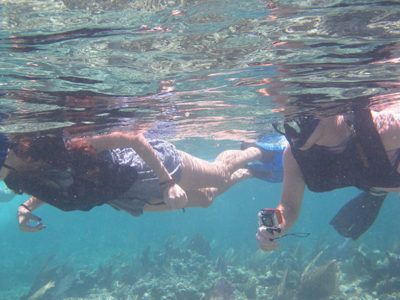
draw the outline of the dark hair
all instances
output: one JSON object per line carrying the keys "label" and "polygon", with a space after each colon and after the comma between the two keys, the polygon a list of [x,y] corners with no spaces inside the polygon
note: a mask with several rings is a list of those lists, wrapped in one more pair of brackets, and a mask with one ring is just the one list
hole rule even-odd
{"label": "dark hair", "polygon": [[71,162],[77,160],[85,165],[86,165],[89,160],[92,164],[96,159],[96,154],[94,148],[82,140],[73,144],[69,144],[67,147],[65,142],[61,135],[53,134],[47,134],[45,135],[17,136],[13,138],[10,148],[16,153],[16,155],[26,160],[36,162],[42,162],[51,166],[64,169],[68,167]]}
{"label": "dark hair", "polygon": [[28,161],[40,162],[39,166],[33,170],[25,171],[12,170],[5,180],[8,187],[17,193],[27,193],[63,210],[88,210],[95,206],[100,205],[114,198],[128,189],[136,178],[137,174],[133,167],[117,165],[108,157],[97,155],[92,147],[83,141],[73,144],[65,142],[61,135],[42,135],[40,136],[20,137],[15,139],[11,149],[15,151],[18,156]]}

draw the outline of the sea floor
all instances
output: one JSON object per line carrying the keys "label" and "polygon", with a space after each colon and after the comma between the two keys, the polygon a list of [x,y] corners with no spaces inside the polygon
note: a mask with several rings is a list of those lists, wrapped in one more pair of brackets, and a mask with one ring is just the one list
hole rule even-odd
{"label": "sea floor", "polygon": [[[308,300],[318,299],[353,300],[389,300],[400,299],[400,256],[397,251],[381,251],[350,243],[339,252],[334,245],[314,248],[308,252],[300,246],[271,253],[266,253],[259,250],[247,253],[238,253],[231,249],[217,255],[210,243],[200,235],[196,235],[191,238],[180,240],[170,239],[161,250],[148,248],[138,255],[130,257],[116,256],[99,266],[80,268],[69,262],[56,262],[49,260],[37,276],[25,295],[20,299],[138,299],[171,300],[210,299],[214,300],[243,299]],[[2,299],[15,299],[11,293],[2,295]]]}

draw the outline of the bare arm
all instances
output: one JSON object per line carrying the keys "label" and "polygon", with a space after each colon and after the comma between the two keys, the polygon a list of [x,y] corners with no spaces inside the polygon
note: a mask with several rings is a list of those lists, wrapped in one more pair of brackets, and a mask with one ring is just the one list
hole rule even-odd
{"label": "bare arm", "polygon": [[304,179],[299,166],[294,157],[291,151],[289,146],[285,149],[283,158],[284,160],[284,172],[283,189],[281,201],[278,207],[282,212],[284,220],[284,224],[285,230],[293,226],[298,217],[301,206],[304,193],[305,185]]}
{"label": "bare arm", "polygon": [[164,188],[165,185],[164,196],[164,200],[172,209],[182,208],[186,206],[188,201],[186,194],[183,189],[176,184],[153,148],[146,139],[143,134],[134,134],[126,132],[115,132],[113,133],[84,138],[84,140],[94,147],[97,152],[108,149],[119,148],[133,148],[135,151],[143,160],[155,173],[159,179],[160,183]]}
{"label": "bare arm", "polygon": [[[46,202],[44,202],[35,197],[31,197],[21,205],[19,206],[17,214],[19,226],[22,231],[31,232],[36,232],[41,230],[46,227],[41,223],[41,218],[33,214],[33,211],[39,207]],[[29,223],[35,224],[33,225]]]}
{"label": "bare arm", "polygon": [[22,204],[27,207],[30,211],[33,211],[45,203],[37,198],[32,196]]}
{"label": "bare arm", "polygon": [[134,134],[123,132],[115,132],[113,133],[84,138],[84,140],[93,146],[97,152],[109,149],[118,148],[133,148],[138,155],[152,168],[161,182],[172,180],[172,178],[158,157],[156,153],[145,137],[141,134]]}
{"label": "bare arm", "polygon": [[[285,149],[283,158],[284,160],[284,172],[283,189],[281,201],[278,206],[277,209],[281,210],[283,218],[282,230],[281,234],[289,229],[295,222],[298,217],[304,193],[305,183],[299,166],[294,158],[289,146]],[[278,245],[274,238],[276,237],[273,233],[269,232],[265,226],[260,226],[257,231],[256,238],[261,249],[268,251],[276,249]]]}

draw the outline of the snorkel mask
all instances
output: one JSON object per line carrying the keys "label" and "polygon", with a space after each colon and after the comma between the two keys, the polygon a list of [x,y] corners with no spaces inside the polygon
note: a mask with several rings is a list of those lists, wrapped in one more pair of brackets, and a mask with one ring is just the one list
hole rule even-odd
{"label": "snorkel mask", "polygon": [[286,120],[282,123],[279,124],[274,122],[273,126],[276,131],[284,135],[293,147],[297,148],[301,148],[306,142],[312,134],[318,125],[320,120],[312,115],[303,115],[290,120]]}

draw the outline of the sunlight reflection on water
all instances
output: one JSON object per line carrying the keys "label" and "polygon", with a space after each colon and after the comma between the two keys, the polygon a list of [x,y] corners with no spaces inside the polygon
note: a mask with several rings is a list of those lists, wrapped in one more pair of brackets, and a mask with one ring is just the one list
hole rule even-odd
{"label": "sunlight reflection on water", "polygon": [[1,69],[2,111],[10,114],[10,119],[2,124],[2,131],[24,131],[27,122],[33,130],[62,126],[90,131],[105,127],[138,126],[137,124],[169,119],[181,134],[177,139],[196,137],[234,140],[243,135],[249,138],[269,130],[269,122],[281,118],[281,113],[292,114],[305,110],[337,111],[348,108],[353,103],[397,103],[399,84],[397,80],[399,69],[398,21],[400,13],[399,5],[391,2],[372,1],[368,4],[363,1],[170,1],[94,1],[55,0],[14,3],[7,1],[1,3]]}

